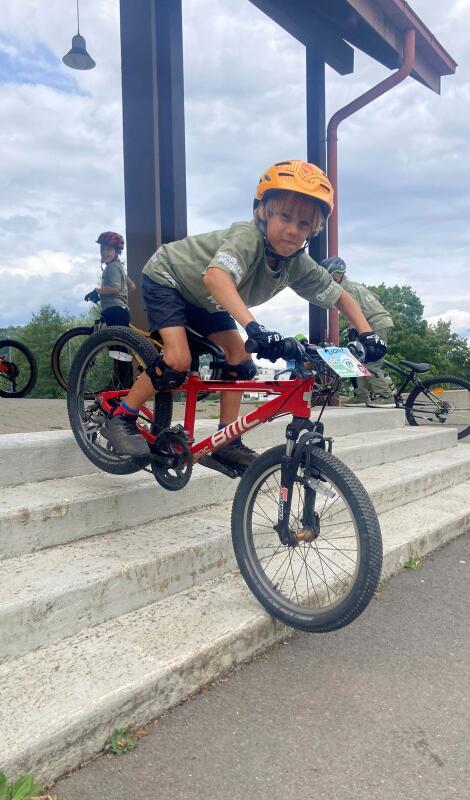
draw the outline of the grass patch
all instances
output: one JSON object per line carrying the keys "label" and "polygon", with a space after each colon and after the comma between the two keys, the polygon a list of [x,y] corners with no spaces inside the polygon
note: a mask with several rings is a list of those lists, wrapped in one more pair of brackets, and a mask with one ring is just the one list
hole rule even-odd
{"label": "grass patch", "polygon": [[410,558],[404,563],[404,567],[407,569],[412,570],[418,570],[422,568],[422,560],[416,557],[412,556],[410,556]]}

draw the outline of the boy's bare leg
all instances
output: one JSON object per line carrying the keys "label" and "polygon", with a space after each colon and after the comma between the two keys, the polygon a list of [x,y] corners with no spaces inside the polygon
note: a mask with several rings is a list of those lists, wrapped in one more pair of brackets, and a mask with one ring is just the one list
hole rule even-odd
{"label": "boy's bare leg", "polygon": [[[102,432],[118,453],[138,458],[148,458],[150,454],[148,445],[136,426],[137,412],[143,404],[152,398],[155,393],[151,378],[144,372],[137,380],[114,414],[112,418],[106,420]],[[176,371],[186,372],[190,365],[190,354],[184,327],[175,327],[161,330],[164,347],[164,353],[165,363]]]}
{"label": "boy's bare leg", "polygon": [[[164,346],[164,359],[166,364],[177,371],[184,372],[189,369],[191,358],[186,333],[183,327],[175,326],[159,330]],[[126,404],[132,408],[139,409],[142,405],[153,397],[156,392],[149,376],[144,372],[133,385],[126,398]]]}
{"label": "boy's bare leg", "polygon": [[[211,458],[219,461],[226,466],[229,466],[238,470],[245,469],[256,459],[257,455],[255,451],[244,445],[240,439],[235,438],[230,443],[217,450]],[[237,364],[250,359],[250,355],[245,351],[243,340],[237,330],[230,330],[211,334],[208,338],[223,348],[228,364]],[[226,425],[238,418],[242,396],[242,392],[222,392],[220,404],[220,419],[221,425]]]}
{"label": "boy's bare leg", "polygon": [[[223,348],[226,355],[227,362],[230,364],[237,364],[250,359],[250,355],[245,350],[243,340],[237,330],[229,330],[215,333],[206,337]],[[238,418],[239,414],[242,397],[243,392],[222,392],[220,400],[220,422],[226,425]]]}

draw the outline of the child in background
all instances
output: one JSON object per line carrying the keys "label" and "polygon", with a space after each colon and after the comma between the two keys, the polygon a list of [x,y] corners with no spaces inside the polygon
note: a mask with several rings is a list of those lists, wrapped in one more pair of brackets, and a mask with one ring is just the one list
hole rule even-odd
{"label": "child in background", "polygon": [[119,258],[124,246],[124,238],[119,234],[111,231],[107,231],[100,234],[96,241],[100,246],[101,263],[105,265],[102,272],[101,286],[94,289],[85,296],[85,301],[101,302],[102,315],[107,325],[114,325],[129,326],[130,316],[128,301],[128,287],[132,292],[136,288],[134,283],[127,275]]}
{"label": "child in background", "polygon": [[[336,256],[323,260],[322,265],[333,279],[337,283],[350,294],[362,311],[369,324],[381,339],[386,343],[393,328],[393,321],[391,315],[381,304],[376,296],[364,285],[353,281],[346,277],[346,263],[340,257]],[[393,381],[382,368],[383,357],[376,361],[367,363],[368,368],[373,374],[369,377],[356,378],[357,384],[352,399],[343,404],[347,406],[364,407],[395,407],[394,395],[392,391]],[[356,338],[354,328],[349,324],[350,337]]]}

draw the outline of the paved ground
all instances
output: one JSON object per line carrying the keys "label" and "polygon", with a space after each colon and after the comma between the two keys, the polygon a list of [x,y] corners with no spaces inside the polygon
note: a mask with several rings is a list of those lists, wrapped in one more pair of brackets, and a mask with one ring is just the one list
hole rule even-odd
{"label": "paved ground", "polygon": [[138,800],[281,800],[306,798],[337,800],[468,800],[470,791],[470,535],[457,540],[424,561],[422,569],[412,572],[405,570],[389,582],[361,618],[341,632],[323,635],[298,635],[237,670],[160,719],[134,752],[112,759],[102,757],[58,783],[53,790],[60,800]]}

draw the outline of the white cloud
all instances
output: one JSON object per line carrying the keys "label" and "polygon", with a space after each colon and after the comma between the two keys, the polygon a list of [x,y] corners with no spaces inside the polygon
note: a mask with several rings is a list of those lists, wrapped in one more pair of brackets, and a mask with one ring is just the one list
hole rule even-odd
{"label": "white cloud", "polygon": [[434,316],[426,317],[429,324],[435,324],[442,320],[445,322],[450,322],[452,330],[465,338],[469,338],[468,334],[470,331],[470,310],[466,311],[458,309],[449,309]]}

